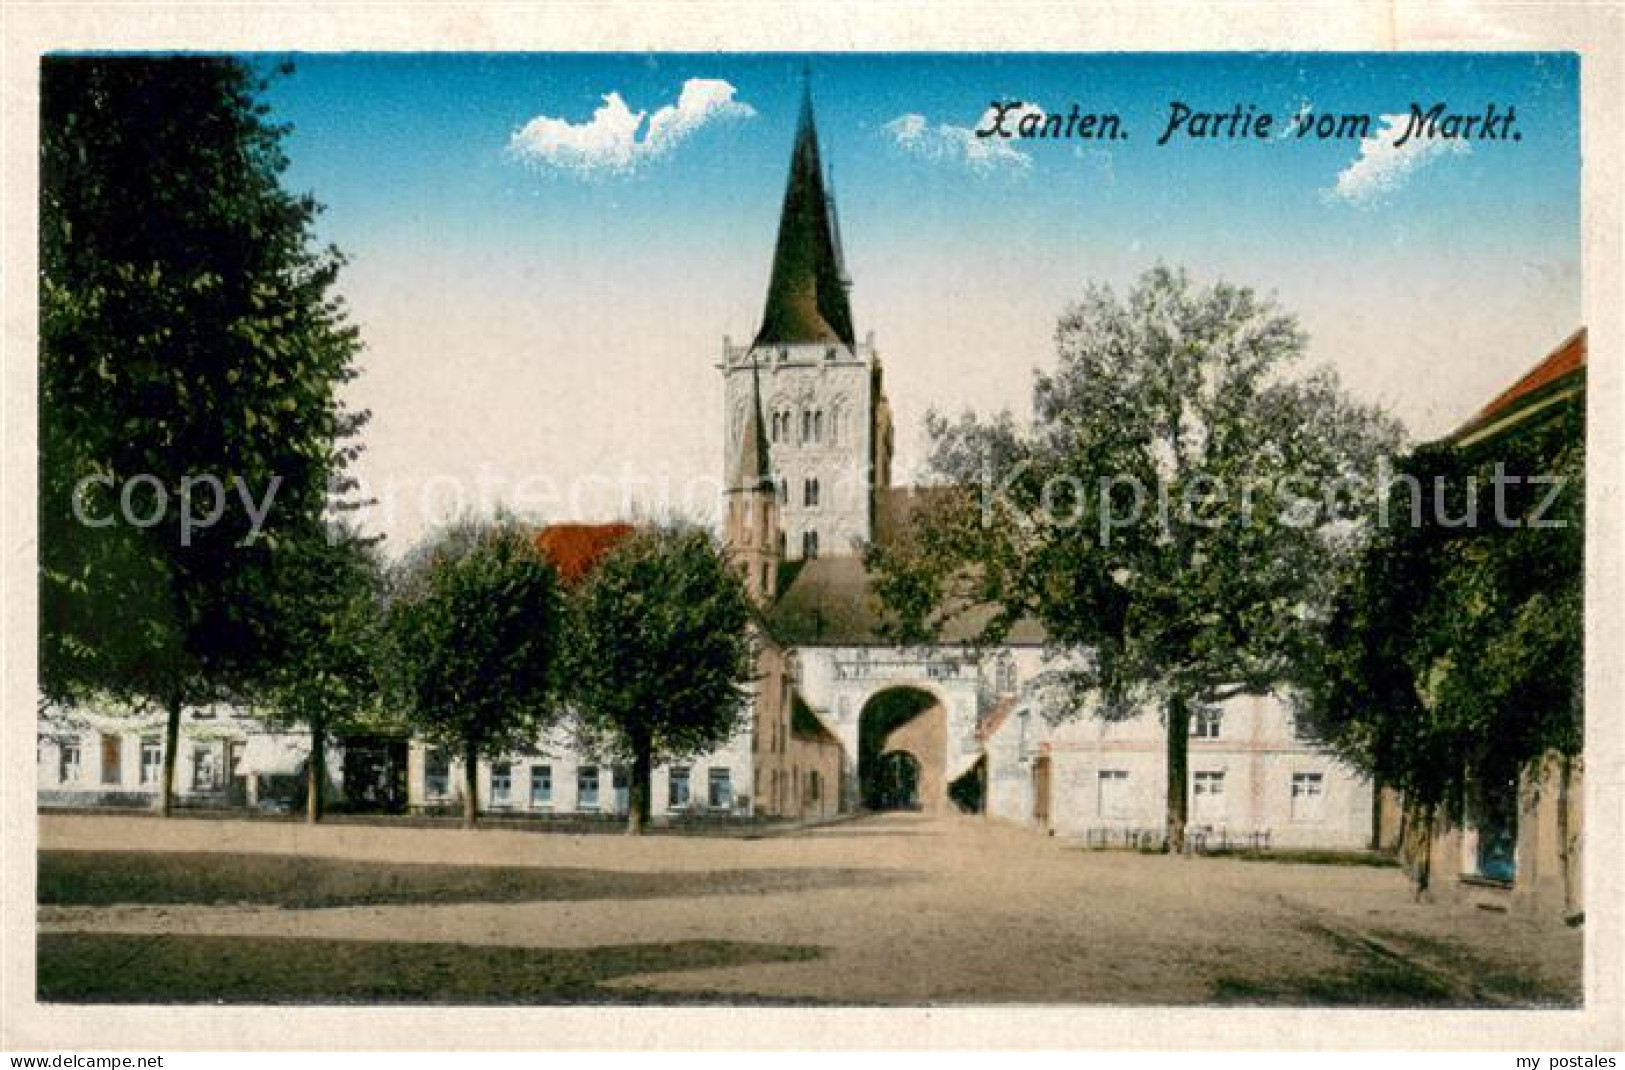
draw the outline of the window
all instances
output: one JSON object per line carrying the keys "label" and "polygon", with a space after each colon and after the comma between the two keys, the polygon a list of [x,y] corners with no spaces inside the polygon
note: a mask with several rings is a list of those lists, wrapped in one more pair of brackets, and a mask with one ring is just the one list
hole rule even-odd
{"label": "window", "polygon": [[141,738],[140,751],[140,784],[157,784],[161,780],[163,756],[161,740],[156,736],[147,736]]}
{"label": "window", "polygon": [[729,769],[710,769],[708,779],[708,805],[714,809],[726,809],[732,806],[732,794],[730,773]]}
{"label": "window", "polygon": [[218,772],[215,749],[211,746],[200,745],[193,748],[193,790],[200,792],[214,791],[219,787]]}
{"label": "window", "polygon": [[832,346],[827,348],[825,352],[825,361],[833,361],[837,358],[838,352],[837,348]]}
{"label": "window", "polygon": [[1319,820],[1322,815],[1322,801],[1324,797],[1324,777],[1323,773],[1293,773],[1291,783],[1291,818],[1295,821],[1306,821]]}
{"label": "window", "polygon": [[427,797],[438,799],[447,798],[450,793],[450,766],[448,754],[439,750],[430,750],[425,757],[425,790]]}
{"label": "window", "polygon": [[599,804],[599,769],[595,766],[582,766],[578,771],[577,795],[578,799],[578,809],[596,809]]}
{"label": "window", "polygon": [[803,557],[810,559],[818,557],[818,536],[816,531],[808,531],[803,533],[802,544]]}
{"label": "window", "polygon": [[815,506],[819,505],[820,489],[819,480],[815,478],[808,478],[804,484],[804,506]]}
{"label": "window", "polygon": [[553,786],[551,765],[533,765],[530,771],[530,787],[529,791],[530,805],[534,807],[551,806]]}
{"label": "window", "polygon": [[1098,813],[1102,819],[1121,820],[1131,817],[1128,787],[1130,774],[1124,770],[1099,770],[1097,779],[1098,801]]}
{"label": "window", "polygon": [[80,743],[78,737],[72,737],[60,743],[59,760],[59,782],[76,782],[80,778],[81,758]]}
{"label": "window", "polygon": [[121,765],[122,739],[118,734],[104,734],[101,738],[102,762],[102,783],[115,785],[121,783],[122,777]]}
{"label": "window", "polygon": [[686,767],[671,767],[669,778],[668,805],[670,809],[678,810],[688,807],[690,800],[690,769]]}
{"label": "window", "polygon": [[818,771],[812,769],[807,774],[804,798],[806,805],[815,806],[820,802],[820,777]]}
{"label": "window", "polygon": [[813,441],[821,443],[823,438],[823,414],[822,410],[815,410],[813,416],[812,428],[813,432]]}
{"label": "window", "polygon": [[1013,694],[1016,690],[1016,667],[1013,661],[1005,660],[998,663],[996,671],[996,688],[999,694]]}
{"label": "window", "polygon": [[1214,823],[1222,820],[1224,816],[1224,787],[1225,773],[1220,771],[1197,771],[1193,777],[1193,819],[1199,823]]}
{"label": "window", "polygon": [[1203,707],[1193,713],[1191,734],[1193,738],[1204,739],[1219,739],[1221,733],[1222,711],[1212,707]]}
{"label": "window", "polygon": [[810,441],[812,437],[812,415],[810,411],[806,410],[801,410],[801,442],[805,443]]}
{"label": "window", "polygon": [[506,762],[492,763],[491,771],[490,802],[492,806],[507,806],[511,804],[512,794],[512,768],[511,763]]}
{"label": "window", "polygon": [[788,500],[788,485],[787,480],[781,477],[777,483],[778,498],[781,504],[787,504]]}

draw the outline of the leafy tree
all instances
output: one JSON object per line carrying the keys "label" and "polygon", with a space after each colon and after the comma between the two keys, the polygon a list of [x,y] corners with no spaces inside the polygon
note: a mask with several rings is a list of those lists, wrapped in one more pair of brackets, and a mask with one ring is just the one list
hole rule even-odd
{"label": "leafy tree", "polygon": [[568,694],[584,736],[597,748],[631,762],[629,834],[642,834],[649,817],[653,765],[694,756],[721,745],[738,731],[749,707],[745,686],[754,672],[754,651],[748,632],[752,610],[743,584],[710,535],[696,528],[673,527],[640,529],[613,547],[573,596]]}
{"label": "leafy tree", "polygon": [[1042,622],[1054,647],[1071,655],[1054,674],[1073,710],[1088,708],[1107,718],[1133,717],[1148,700],[1159,703],[1166,732],[1168,835],[1174,849],[1182,848],[1186,821],[1188,727],[1194,708],[1243,693],[1262,693],[1291,677],[1355,552],[1375,495],[1358,493],[1359,482],[1399,438],[1396,424],[1344,396],[1330,370],[1293,375],[1306,341],[1294,319],[1248,289],[1222,283],[1200,290],[1182,273],[1159,267],[1146,273],[1121,302],[1106,288],[1094,287],[1058,323],[1056,368],[1036,375],[1031,428],[1020,428],[1008,414],[990,420],[929,418],[933,469],[958,491],[936,495],[900,539],[869,550],[879,596],[894,614],[894,630],[902,641],[920,641],[960,609],[993,606],[982,638],[996,640],[1022,617]]}
{"label": "leafy tree", "polygon": [[[1388,523],[1377,535],[1339,593],[1319,659],[1309,662],[1303,692],[1305,714],[1343,756],[1403,793],[1415,822],[1429,829],[1436,814],[1456,821],[1552,752],[1568,760],[1583,749],[1583,637],[1584,440],[1582,403],[1569,400],[1537,422],[1465,450],[1444,442],[1416,450],[1390,487]],[[1423,889],[1429,877],[1424,866],[1414,874]]]}
{"label": "leafy tree", "polygon": [[279,656],[266,673],[262,692],[270,718],[308,727],[313,746],[307,769],[306,820],[318,822],[324,814],[328,781],[327,746],[334,731],[379,718],[384,648],[382,608],[383,572],[374,543],[349,528],[335,525],[327,540],[304,540],[285,555],[275,581],[280,600],[275,613],[280,626]]}
{"label": "leafy tree", "polygon": [[261,75],[233,58],[48,57],[42,65],[40,442],[41,698],[62,705],[89,699],[158,706],[168,713],[160,807],[170,810],[181,709],[249,694],[279,657],[272,578],[283,550],[324,535],[322,517],[347,456],[341,443],[366,417],[343,408],[336,391],[353,376],[359,341],[332,289],[342,258],[313,242],[314,200],[282,189],[284,128],[268,121]]}
{"label": "leafy tree", "polygon": [[554,718],[553,687],[563,618],[555,572],[524,527],[505,519],[490,525],[461,521],[420,546],[401,566],[388,614],[392,684],[410,721],[431,742],[457,747],[466,772],[464,823],[472,827],[478,813],[477,764],[481,757],[493,757],[532,743]]}

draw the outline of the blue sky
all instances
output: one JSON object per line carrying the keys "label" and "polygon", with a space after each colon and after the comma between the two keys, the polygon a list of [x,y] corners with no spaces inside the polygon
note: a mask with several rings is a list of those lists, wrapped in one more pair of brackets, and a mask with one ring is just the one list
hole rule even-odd
{"label": "blue sky", "polygon": [[[321,232],[352,258],[341,285],[369,346],[355,400],[375,410],[363,475],[376,484],[465,479],[494,464],[510,479],[541,473],[564,485],[610,466],[678,479],[718,475],[720,383],[713,367],[723,334],[751,335],[761,308],[804,65],[809,68],[826,163],[832,164],[859,332],[877,332],[906,463],[921,452],[917,429],[927,408],[1024,407],[1032,368],[1049,360],[1054,320],[1090,280],[1122,287],[1158,260],[1272,292],[1305,322],[1314,360],[1336,365],[1352,391],[1393,408],[1420,438],[1445,433],[1580,324],[1578,60],[1563,54],[661,55],[301,54],[269,93],[276,118],[291,123],[289,183],[326,203]],[[1484,141],[1399,162],[1378,143],[1281,139],[1154,145],[1174,99],[1214,112],[1253,103],[1283,123],[1299,110],[1402,114],[1413,101],[1477,113],[1489,102],[1516,106],[1522,141]],[[965,138],[992,101],[1016,98],[1050,111],[1118,112],[1126,141],[981,143]],[[541,507],[545,519],[600,519],[621,510],[614,502],[583,500]],[[407,541],[423,527],[414,507],[377,525]],[[590,124],[610,93],[626,108]],[[636,126],[613,137],[615,115]]]}

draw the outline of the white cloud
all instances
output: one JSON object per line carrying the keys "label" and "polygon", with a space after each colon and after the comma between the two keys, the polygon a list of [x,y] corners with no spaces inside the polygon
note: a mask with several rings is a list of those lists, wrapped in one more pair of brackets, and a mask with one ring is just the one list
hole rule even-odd
{"label": "white cloud", "polygon": [[1382,128],[1360,142],[1360,155],[1337,176],[1335,187],[1323,192],[1327,199],[1340,199],[1351,204],[1367,205],[1402,187],[1416,170],[1446,154],[1464,154],[1471,150],[1463,139],[1425,138],[1412,137],[1399,146],[1394,145],[1410,122],[1407,114],[1381,115]]}
{"label": "white cloud", "polygon": [[1276,140],[1285,140],[1297,136],[1300,125],[1310,118],[1313,113],[1313,103],[1304,98],[1297,107],[1291,119],[1282,125],[1276,136]]}
{"label": "white cloud", "polygon": [[736,88],[724,80],[696,79],[686,80],[674,105],[665,105],[652,113],[631,110],[618,92],[608,92],[590,120],[580,123],[543,115],[533,118],[511,134],[508,147],[510,154],[534,164],[589,178],[631,173],[645,163],[669,153],[703,126],[715,120],[751,118],[757,113],[750,105],[735,99]]}
{"label": "white cloud", "polygon": [[[996,119],[995,111],[989,108],[973,128],[941,123],[934,126],[922,115],[915,113],[903,114],[883,127],[900,149],[933,161],[964,165],[981,174],[1004,169],[1024,169],[1031,165],[1031,156],[1015,147],[1021,139],[998,136],[978,137],[974,131],[990,129]],[[1040,123],[1046,113],[1034,105],[1023,104],[1004,113],[1002,129],[1014,132],[1026,115],[1036,115]]]}

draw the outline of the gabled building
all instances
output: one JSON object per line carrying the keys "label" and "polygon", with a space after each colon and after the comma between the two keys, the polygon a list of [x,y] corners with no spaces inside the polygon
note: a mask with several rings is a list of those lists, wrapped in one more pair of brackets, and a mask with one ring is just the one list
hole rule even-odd
{"label": "gabled building", "polygon": [[[1423,865],[1427,884],[1434,894],[1473,899],[1486,906],[1573,917],[1583,914],[1583,755],[1552,750],[1502,777],[1473,776],[1461,822],[1439,821],[1405,846],[1409,863]],[[1474,464],[1504,462],[1515,455],[1524,458],[1519,465],[1545,469],[1556,460],[1555,454],[1583,444],[1588,334],[1582,327],[1440,443]],[[1490,529],[1486,538],[1511,539],[1516,529]],[[1561,579],[1579,583],[1579,574]]]}

